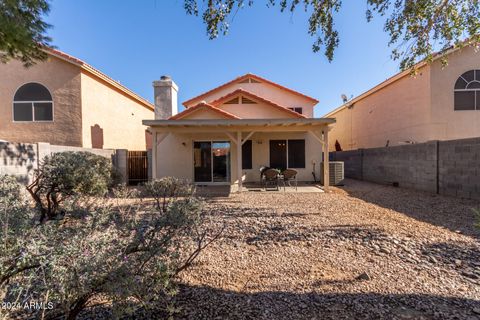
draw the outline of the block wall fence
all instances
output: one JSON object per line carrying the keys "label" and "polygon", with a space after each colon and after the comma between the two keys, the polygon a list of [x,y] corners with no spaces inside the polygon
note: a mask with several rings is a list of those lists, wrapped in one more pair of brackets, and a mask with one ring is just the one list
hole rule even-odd
{"label": "block wall fence", "polygon": [[120,173],[122,177],[122,182],[127,183],[127,157],[128,151],[123,149],[96,149],[76,147],[66,146],[52,145],[48,143],[24,143],[0,142],[0,174],[6,174],[16,176],[19,182],[26,184],[32,181],[34,170],[38,168],[40,162],[46,155],[66,151],[86,151],[108,158]]}
{"label": "block wall fence", "polygon": [[431,141],[424,143],[391,147],[351,150],[353,151],[331,152],[330,157],[332,161],[345,161],[345,177],[383,184],[397,185],[401,187],[419,190],[456,197],[480,200],[480,138],[443,141]]}

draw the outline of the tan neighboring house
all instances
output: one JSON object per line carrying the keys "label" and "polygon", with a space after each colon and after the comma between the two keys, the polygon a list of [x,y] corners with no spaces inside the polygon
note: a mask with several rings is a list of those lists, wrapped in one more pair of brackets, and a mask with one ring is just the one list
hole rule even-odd
{"label": "tan neighboring house", "polygon": [[335,150],[335,144],[343,150],[391,146],[435,140],[447,140],[467,138],[480,136],[480,55],[473,47],[466,47],[462,49],[453,49],[447,52],[448,66],[444,67],[438,57],[430,65],[424,62],[417,64],[418,72],[417,76],[412,76],[409,70],[400,73],[390,78],[364,93],[325,115],[336,119],[336,123],[329,135],[330,150]]}
{"label": "tan neighboring house", "polygon": [[320,178],[320,169],[322,161],[328,161],[328,148],[328,131],[334,120],[313,118],[313,108],[319,101],[310,97],[253,74],[246,74],[183,103],[185,110],[177,114],[177,86],[168,76],[154,82],[155,110],[155,120],[143,120],[153,134],[153,178],[172,176],[189,179],[198,184],[207,185],[236,185],[241,192],[243,182],[260,182],[260,167],[264,166],[280,169],[292,168],[298,171],[298,181],[312,181]]}
{"label": "tan neighboring house", "polygon": [[26,69],[19,61],[11,61],[6,64],[0,64],[0,121],[0,140],[29,143],[44,142],[57,145],[74,146],[89,148],[108,148],[138,150],[146,150],[148,140],[151,140],[142,123],[143,119],[154,119],[154,106],[149,102],[83,61],[54,49],[47,49],[48,59]]}

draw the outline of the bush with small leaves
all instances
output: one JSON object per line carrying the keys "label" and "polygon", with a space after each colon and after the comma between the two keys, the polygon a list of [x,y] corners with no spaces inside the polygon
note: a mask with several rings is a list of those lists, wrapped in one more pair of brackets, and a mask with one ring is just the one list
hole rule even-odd
{"label": "bush with small leaves", "polygon": [[31,301],[47,301],[52,303],[52,309],[34,311],[33,317],[76,319],[82,311],[88,313],[93,304],[105,304],[110,316],[116,317],[141,311],[143,315],[150,313],[167,317],[175,311],[173,296],[176,292],[175,281],[177,275],[191,265],[205,247],[218,238],[224,229],[213,232],[204,226],[203,202],[192,195],[192,185],[180,180],[170,178],[155,182],[157,190],[170,190],[167,194],[173,198],[159,207],[130,197],[136,195],[123,186],[113,192],[121,201],[102,199],[85,209],[82,216],[68,215],[64,220],[50,220],[42,224],[26,224],[23,231],[27,240],[14,256],[26,255],[30,267],[13,274],[0,286],[0,290],[8,293],[6,299],[17,299],[22,302]]}
{"label": "bush with small leaves", "polygon": [[32,265],[39,265],[25,252],[31,233],[28,231],[33,229],[33,218],[34,214],[23,199],[20,186],[14,177],[6,175],[0,175],[0,250],[0,296],[7,294],[1,290],[3,284],[7,282],[10,278],[23,271],[32,267]]}
{"label": "bush with small leaves", "polygon": [[101,196],[106,194],[111,183],[114,172],[110,159],[87,152],[72,152],[68,151],[54,154],[44,158],[40,166],[35,172],[35,177],[33,182],[26,187],[36,204],[40,214],[40,221],[43,222],[54,219],[65,214],[61,207],[63,201],[74,196]]}
{"label": "bush with small leaves", "polygon": [[180,197],[190,197],[194,195],[195,191],[195,187],[189,180],[172,177],[163,177],[163,178],[147,182],[144,184],[145,194],[148,197],[152,197],[155,201],[158,209],[165,210],[168,205],[170,201],[174,200]]}

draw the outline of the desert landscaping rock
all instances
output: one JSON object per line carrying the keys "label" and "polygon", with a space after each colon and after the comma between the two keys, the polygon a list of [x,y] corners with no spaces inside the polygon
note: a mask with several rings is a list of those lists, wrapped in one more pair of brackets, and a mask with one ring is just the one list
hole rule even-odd
{"label": "desert landscaping rock", "polygon": [[223,237],[205,250],[192,268],[182,274],[180,292],[176,299],[181,311],[175,317],[179,319],[480,319],[480,292],[479,277],[480,249],[479,234],[473,226],[474,220],[472,208],[480,208],[480,203],[401,189],[348,180],[344,188],[335,188],[329,193],[246,193],[208,199],[208,212],[212,229],[226,225]]}

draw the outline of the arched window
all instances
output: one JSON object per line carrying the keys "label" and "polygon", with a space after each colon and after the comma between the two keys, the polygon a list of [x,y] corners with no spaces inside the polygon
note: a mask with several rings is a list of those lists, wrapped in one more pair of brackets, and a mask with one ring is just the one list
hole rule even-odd
{"label": "arched window", "polygon": [[53,121],[53,104],[52,97],[48,89],[42,85],[37,83],[28,83],[21,86],[15,93],[13,103],[13,121]]}
{"label": "arched window", "polygon": [[480,110],[480,70],[472,70],[462,74],[458,79],[455,84],[454,93],[454,110]]}

